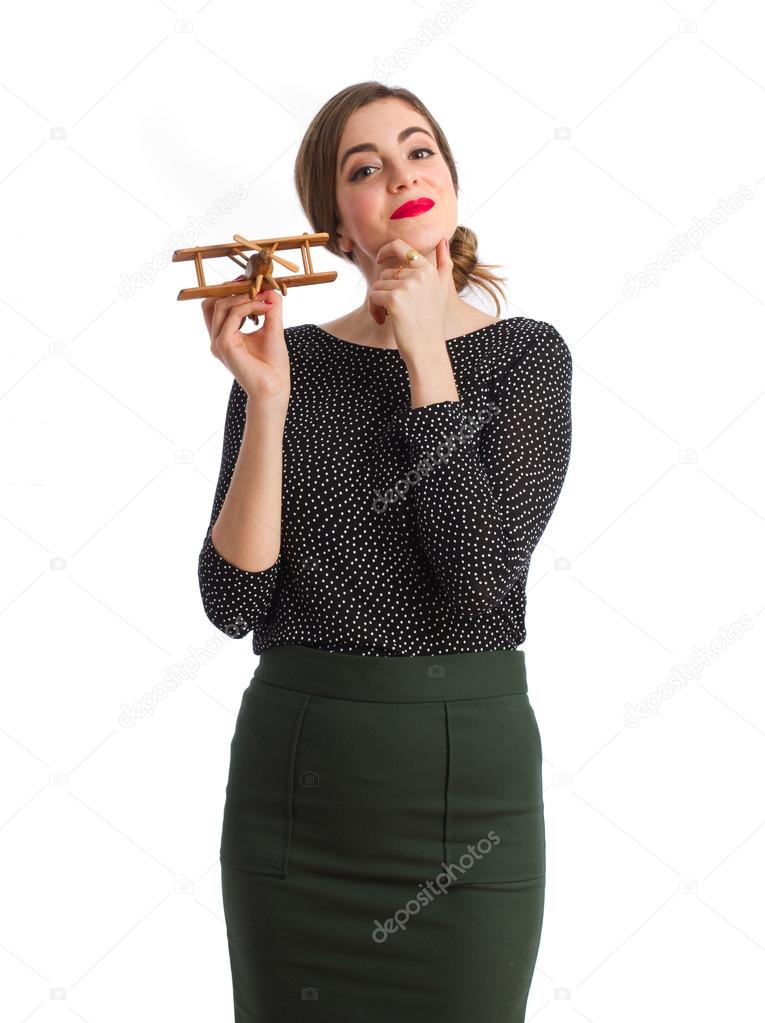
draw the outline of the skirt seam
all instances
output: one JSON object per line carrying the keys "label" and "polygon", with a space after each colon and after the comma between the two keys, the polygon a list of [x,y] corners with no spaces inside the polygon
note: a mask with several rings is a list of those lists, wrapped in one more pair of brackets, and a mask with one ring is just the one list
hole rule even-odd
{"label": "skirt seam", "polygon": [[450,811],[449,800],[449,788],[451,761],[449,705],[448,701],[443,701],[445,720],[446,753],[445,758],[446,764],[444,798],[443,841],[444,862],[450,862],[450,851],[449,842],[450,826],[449,815]]}
{"label": "skirt seam", "polygon": [[307,708],[311,700],[311,695],[307,693],[294,728],[290,752],[286,799],[286,824],[281,872],[283,877],[288,877],[289,860],[291,852],[294,812],[294,778],[299,744],[304,720]]}

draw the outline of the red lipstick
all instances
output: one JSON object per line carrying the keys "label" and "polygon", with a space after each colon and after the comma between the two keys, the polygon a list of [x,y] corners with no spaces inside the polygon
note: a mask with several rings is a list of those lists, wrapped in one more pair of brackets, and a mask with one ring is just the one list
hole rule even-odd
{"label": "red lipstick", "polygon": [[396,209],[391,215],[391,219],[396,219],[418,215],[430,209],[435,205],[434,201],[426,197],[422,197],[417,199],[408,201]]}

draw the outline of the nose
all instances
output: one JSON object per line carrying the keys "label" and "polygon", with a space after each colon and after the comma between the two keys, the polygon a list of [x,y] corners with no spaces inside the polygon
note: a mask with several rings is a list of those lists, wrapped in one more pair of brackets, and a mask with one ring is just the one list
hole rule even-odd
{"label": "nose", "polygon": [[410,162],[404,162],[401,166],[397,166],[396,170],[392,173],[390,181],[390,186],[393,191],[397,191],[402,185],[412,187],[418,183],[418,172],[412,167]]}

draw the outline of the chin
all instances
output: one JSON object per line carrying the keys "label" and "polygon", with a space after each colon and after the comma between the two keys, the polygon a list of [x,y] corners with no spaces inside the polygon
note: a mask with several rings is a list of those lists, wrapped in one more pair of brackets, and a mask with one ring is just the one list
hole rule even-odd
{"label": "chin", "polygon": [[421,247],[427,251],[435,249],[443,232],[438,230],[431,225],[422,225],[420,230],[416,233],[416,241]]}

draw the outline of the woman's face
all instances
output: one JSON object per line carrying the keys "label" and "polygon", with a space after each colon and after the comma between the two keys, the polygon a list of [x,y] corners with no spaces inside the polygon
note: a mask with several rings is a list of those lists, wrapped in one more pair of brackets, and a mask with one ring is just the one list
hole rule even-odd
{"label": "woman's face", "polygon": [[[375,101],[355,111],[348,120],[340,141],[336,169],[336,194],[340,217],[338,239],[343,251],[353,250],[358,263],[368,272],[374,270],[377,253],[385,242],[400,238],[423,254],[431,252],[442,236],[450,240],[457,226],[457,199],[449,169],[437,146],[427,120],[400,99],[389,98]],[[395,210],[408,200],[428,198],[434,203],[428,210],[411,216],[391,218]],[[355,146],[365,146],[365,151],[346,153]]]}

